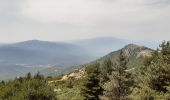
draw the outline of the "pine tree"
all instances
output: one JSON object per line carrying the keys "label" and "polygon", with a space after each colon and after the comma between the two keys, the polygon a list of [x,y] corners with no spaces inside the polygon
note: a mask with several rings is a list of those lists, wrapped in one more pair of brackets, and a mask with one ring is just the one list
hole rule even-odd
{"label": "pine tree", "polygon": [[44,79],[44,76],[40,74],[39,70],[36,75],[35,74],[34,78],[39,79]]}
{"label": "pine tree", "polygon": [[31,79],[31,77],[32,77],[30,72],[28,73],[27,74],[26,79]]}
{"label": "pine tree", "polygon": [[146,98],[153,98],[153,100],[169,100],[170,98],[170,42],[163,42],[160,46],[160,48],[155,52],[154,52],[153,56],[148,64],[145,64],[148,66],[146,66],[141,70],[139,70],[139,73],[137,78],[136,79],[136,85],[137,85],[133,90],[132,95],[131,95],[133,99],[144,100],[142,99],[150,100]]}
{"label": "pine tree", "polygon": [[3,79],[1,82],[2,85],[5,85],[5,81]]}
{"label": "pine tree", "polygon": [[87,77],[85,82],[84,83],[83,87],[81,92],[83,97],[84,97],[84,100],[99,100],[99,97],[102,92],[102,89],[100,85],[100,74],[101,70],[100,72],[100,67],[99,67],[100,65],[96,63],[96,64],[91,65],[86,68]]}
{"label": "pine tree", "polygon": [[109,75],[111,75],[112,74],[113,64],[111,60],[109,59],[110,60],[105,60],[103,66],[102,66],[106,71],[108,74]]}
{"label": "pine tree", "polygon": [[130,92],[130,87],[132,84],[133,83],[130,72],[127,69],[127,60],[123,52],[124,51],[121,51],[117,62],[118,64],[115,66],[114,66],[112,74],[110,78],[110,81],[105,84],[105,97],[109,99],[110,100],[125,100],[129,99],[127,97]]}
{"label": "pine tree", "polygon": [[166,42],[164,41],[160,46],[160,50],[157,51],[159,52],[158,59],[156,61],[151,64],[149,68],[153,69],[152,70],[150,73],[148,70],[148,74],[149,73],[151,77],[149,83],[150,81],[151,85],[150,87],[154,90],[158,92],[165,93],[169,92],[168,91],[168,88],[166,87],[170,86],[170,42]]}
{"label": "pine tree", "polygon": [[108,81],[109,80],[109,76],[112,74],[113,68],[113,64],[110,59],[109,60],[105,60],[102,65],[101,72],[101,83],[104,83]]}

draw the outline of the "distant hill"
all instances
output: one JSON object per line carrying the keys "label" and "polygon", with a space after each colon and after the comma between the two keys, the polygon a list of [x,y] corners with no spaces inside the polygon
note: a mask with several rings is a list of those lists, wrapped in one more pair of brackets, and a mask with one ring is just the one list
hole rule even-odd
{"label": "distant hill", "polygon": [[34,72],[42,69],[54,66],[54,65],[57,66],[65,68],[75,65],[80,65],[78,64],[86,63],[94,59],[93,55],[90,55],[85,48],[72,44],[66,43],[56,42],[58,43],[52,42],[43,41],[35,40],[29,40],[31,41],[26,41],[17,43],[2,45],[0,47],[0,70],[2,71],[3,68],[3,73],[0,73],[0,76],[4,76],[4,74],[9,76],[15,77],[22,74],[19,73],[23,73],[31,71],[31,72],[34,71]]}
{"label": "distant hill", "polygon": [[[151,49],[143,46],[141,46],[134,44],[127,44],[129,45],[125,45],[123,48],[116,51],[114,51],[98,59],[88,63],[77,66],[74,66],[69,68],[63,69],[61,73],[57,73],[54,71],[48,71],[49,69],[45,71],[47,72],[51,72],[47,74],[49,75],[53,75],[54,76],[59,74],[64,73],[66,74],[71,72],[75,70],[80,70],[89,65],[97,62],[101,64],[101,65],[103,64],[105,60],[109,60],[109,59],[114,63],[116,62],[119,56],[121,49],[124,52],[127,57],[128,61],[128,67],[131,68],[135,66],[136,68],[136,66],[140,66],[144,64],[145,59],[151,56],[152,56],[152,52],[155,51]],[[55,67],[51,68],[54,70],[55,70]]]}
{"label": "distant hill", "polygon": [[110,53],[105,56],[100,58],[101,59],[99,59],[94,62],[98,61],[96,62],[102,63],[106,60],[110,59],[112,62],[116,62],[116,60],[117,60],[121,50],[123,51],[127,58],[129,63],[128,62],[129,67],[137,66],[142,65],[144,60],[145,60],[145,58],[152,56],[152,52],[155,51],[151,49],[143,46],[141,46],[134,44],[129,44],[125,46],[121,49]]}
{"label": "distant hill", "polygon": [[86,50],[83,48],[72,44],[64,43],[57,43],[42,41],[35,40],[31,40],[31,41],[20,42],[18,43],[6,45],[0,46],[0,63],[17,64],[56,64],[66,66],[68,66],[76,64],[80,64],[87,60],[88,58],[89,60],[91,59],[87,54]]}

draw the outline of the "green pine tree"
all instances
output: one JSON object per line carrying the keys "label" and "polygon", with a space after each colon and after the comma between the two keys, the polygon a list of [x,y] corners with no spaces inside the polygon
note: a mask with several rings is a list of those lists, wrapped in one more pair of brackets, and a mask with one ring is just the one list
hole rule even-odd
{"label": "green pine tree", "polygon": [[112,74],[113,68],[113,64],[110,59],[109,60],[105,60],[102,65],[101,72],[101,83],[104,83],[108,81],[109,80],[109,76]]}
{"label": "green pine tree", "polygon": [[84,98],[84,100],[99,100],[99,97],[102,92],[102,89],[100,85],[100,73],[101,73],[100,69],[99,65],[100,66],[97,62],[96,64],[91,65],[86,68],[87,77],[85,82],[84,83],[83,87],[81,91],[82,95]]}
{"label": "green pine tree", "polygon": [[105,92],[104,94],[107,99],[112,100],[128,100],[128,98],[127,97],[130,92],[130,85],[131,87],[133,82],[132,79],[130,72],[127,69],[127,60],[123,51],[121,51],[117,62],[117,65],[113,67],[113,71],[111,76],[110,77],[110,81],[106,83],[104,87],[105,87]]}
{"label": "green pine tree", "polygon": [[153,56],[149,61],[149,63],[145,65],[146,66],[141,69],[140,69],[136,79],[136,86],[135,86],[131,95],[132,99],[137,100],[135,99],[142,100],[150,100],[151,97],[152,99],[153,100],[169,100],[170,98],[170,42],[163,42],[160,46],[160,48],[155,52],[154,52]]}
{"label": "green pine tree", "polygon": [[30,72],[28,73],[27,74],[26,78],[29,79],[33,78],[32,77]]}

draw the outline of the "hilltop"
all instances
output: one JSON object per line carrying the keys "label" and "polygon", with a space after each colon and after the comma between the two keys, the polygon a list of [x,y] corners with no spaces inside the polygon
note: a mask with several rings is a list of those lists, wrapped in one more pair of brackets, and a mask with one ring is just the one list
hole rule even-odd
{"label": "hilltop", "polygon": [[143,62],[145,59],[146,58],[151,56],[151,53],[155,50],[153,50],[149,48],[144,46],[140,46],[135,44],[129,44],[125,46],[121,49],[110,53],[105,56],[104,56],[99,59],[95,61],[102,63],[104,63],[102,62],[109,59],[113,62],[115,62],[117,59],[120,52],[121,51],[123,51],[125,55],[126,55],[129,62],[128,65],[132,67],[132,66],[139,65],[143,64]]}
{"label": "hilltop", "polygon": [[[152,52],[155,51],[149,48],[144,46],[140,46],[135,44],[127,44],[129,45],[125,45],[123,48],[116,51],[114,51],[100,58],[89,63],[84,64],[79,66],[76,66],[63,70],[63,73],[67,73],[63,76],[63,79],[69,79],[69,77],[75,77],[75,78],[79,76],[84,76],[80,74],[84,73],[86,73],[82,71],[85,71],[85,67],[89,65],[91,65],[97,62],[101,64],[101,65],[106,61],[110,59],[113,63],[116,63],[117,60],[121,50],[122,50],[127,57],[128,61],[128,67],[131,68],[138,66],[142,66],[144,63],[145,59],[146,59],[152,56]],[[55,73],[54,71],[53,75]]]}

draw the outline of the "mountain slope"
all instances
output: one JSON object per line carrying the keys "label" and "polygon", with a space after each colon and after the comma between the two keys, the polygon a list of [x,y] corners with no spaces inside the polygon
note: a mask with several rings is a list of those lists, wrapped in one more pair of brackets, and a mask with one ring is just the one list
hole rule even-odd
{"label": "mountain slope", "polygon": [[[97,62],[101,64],[101,65],[103,64],[105,60],[109,60],[109,59],[114,63],[116,63],[117,60],[121,51],[122,50],[125,54],[126,55],[129,62],[128,63],[128,67],[130,68],[143,65],[146,58],[150,57],[152,54],[153,51],[155,51],[151,49],[143,46],[141,46],[134,44],[129,44],[123,47],[123,48],[116,51],[110,53],[100,58],[89,63],[83,64],[78,66],[74,66],[69,68],[63,69],[61,73],[65,73],[66,74],[72,72],[74,73],[75,70],[79,70],[78,72],[82,70],[87,66],[91,64],[93,64]],[[53,71],[50,73],[47,74],[50,75],[57,75],[54,73],[57,73]],[[53,70],[55,69],[54,67]]]}
{"label": "mountain slope", "polygon": [[136,66],[142,65],[144,60],[146,59],[144,58],[150,57],[152,53],[154,50],[151,49],[143,46],[141,46],[134,44],[129,44],[125,46],[121,49],[117,51],[112,52],[105,56],[97,60],[96,61],[100,63],[102,63],[106,60],[110,59],[112,62],[116,62],[116,60],[117,60],[121,50],[123,51],[127,58],[129,63],[128,62],[129,67],[132,67],[138,65]]}

